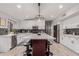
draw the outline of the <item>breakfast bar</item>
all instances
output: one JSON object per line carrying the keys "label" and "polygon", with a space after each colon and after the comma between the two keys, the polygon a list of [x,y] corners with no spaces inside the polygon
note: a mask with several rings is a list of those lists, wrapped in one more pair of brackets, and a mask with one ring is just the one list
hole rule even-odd
{"label": "breakfast bar", "polygon": [[27,42],[31,41],[32,49],[32,55],[35,56],[45,56],[47,52],[48,54],[49,52],[49,44],[52,44],[54,39],[55,39],[55,38],[45,33],[32,34],[30,33],[31,34],[27,37],[23,37],[24,41],[24,42],[29,43]]}

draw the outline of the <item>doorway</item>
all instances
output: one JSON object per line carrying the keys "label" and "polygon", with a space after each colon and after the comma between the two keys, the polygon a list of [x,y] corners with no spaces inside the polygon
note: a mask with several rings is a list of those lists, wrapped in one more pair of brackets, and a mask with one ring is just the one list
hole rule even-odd
{"label": "doorway", "polygon": [[51,35],[51,27],[52,21],[45,21],[45,32],[49,35]]}
{"label": "doorway", "polygon": [[54,25],[54,37],[57,39],[53,40],[57,43],[60,43],[60,25],[58,24],[56,25]]}

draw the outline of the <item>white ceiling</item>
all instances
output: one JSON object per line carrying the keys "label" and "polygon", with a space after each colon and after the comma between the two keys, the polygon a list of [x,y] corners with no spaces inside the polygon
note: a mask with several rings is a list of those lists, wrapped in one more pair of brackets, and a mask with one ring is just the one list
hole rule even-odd
{"label": "white ceiling", "polygon": [[[35,17],[37,14],[38,16],[38,4],[36,3],[0,3],[0,12],[3,12],[10,15],[16,19],[22,20],[25,19],[29,19]],[[53,19],[59,17],[65,12],[69,10],[79,4],[76,3],[41,3],[40,10],[40,14],[42,15],[47,19]],[[18,4],[22,6],[23,7],[18,9],[16,6],[18,5]],[[59,9],[59,5],[63,4],[61,5],[63,5],[63,8],[61,9]],[[54,17],[51,17],[52,16]]]}

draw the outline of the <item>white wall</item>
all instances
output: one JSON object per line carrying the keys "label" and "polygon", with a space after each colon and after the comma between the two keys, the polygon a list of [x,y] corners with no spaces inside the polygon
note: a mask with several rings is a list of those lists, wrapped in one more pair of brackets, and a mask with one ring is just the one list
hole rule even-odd
{"label": "white wall", "polygon": [[[69,48],[75,52],[79,53],[79,36],[72,35],[68,35],[67,33],[67,35],[63,33],[64,31],[64,29],[71,28],[79,28],[79,15],[77,16],[75,16],[71,18],[65,20],[60,23],[60,43],[64,45]],[[72,43],[73,40],[74,43]]]}
{"label": "white wall", "polygon": [[51,36],[54,36],[54,22],[52,20],[51,31]]}

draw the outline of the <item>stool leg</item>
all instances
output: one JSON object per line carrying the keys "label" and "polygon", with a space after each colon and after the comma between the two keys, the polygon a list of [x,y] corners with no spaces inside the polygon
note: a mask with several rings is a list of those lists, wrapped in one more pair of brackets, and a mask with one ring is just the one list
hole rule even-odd
{"label": "stool leg", "polygon": [[26,52],[28,56],[29,52],[29,45],[27,45],[27,52]]}
{"label": "stool leg", "polygon": [[54,54],[50,52],[50,45],[48,45],[48,51],[49,55],[53,55]]}
{"label": "stool leg", "polygon": [[48,41],[47,45],[48,49],[48,56],[50,51],[50,46]]}

